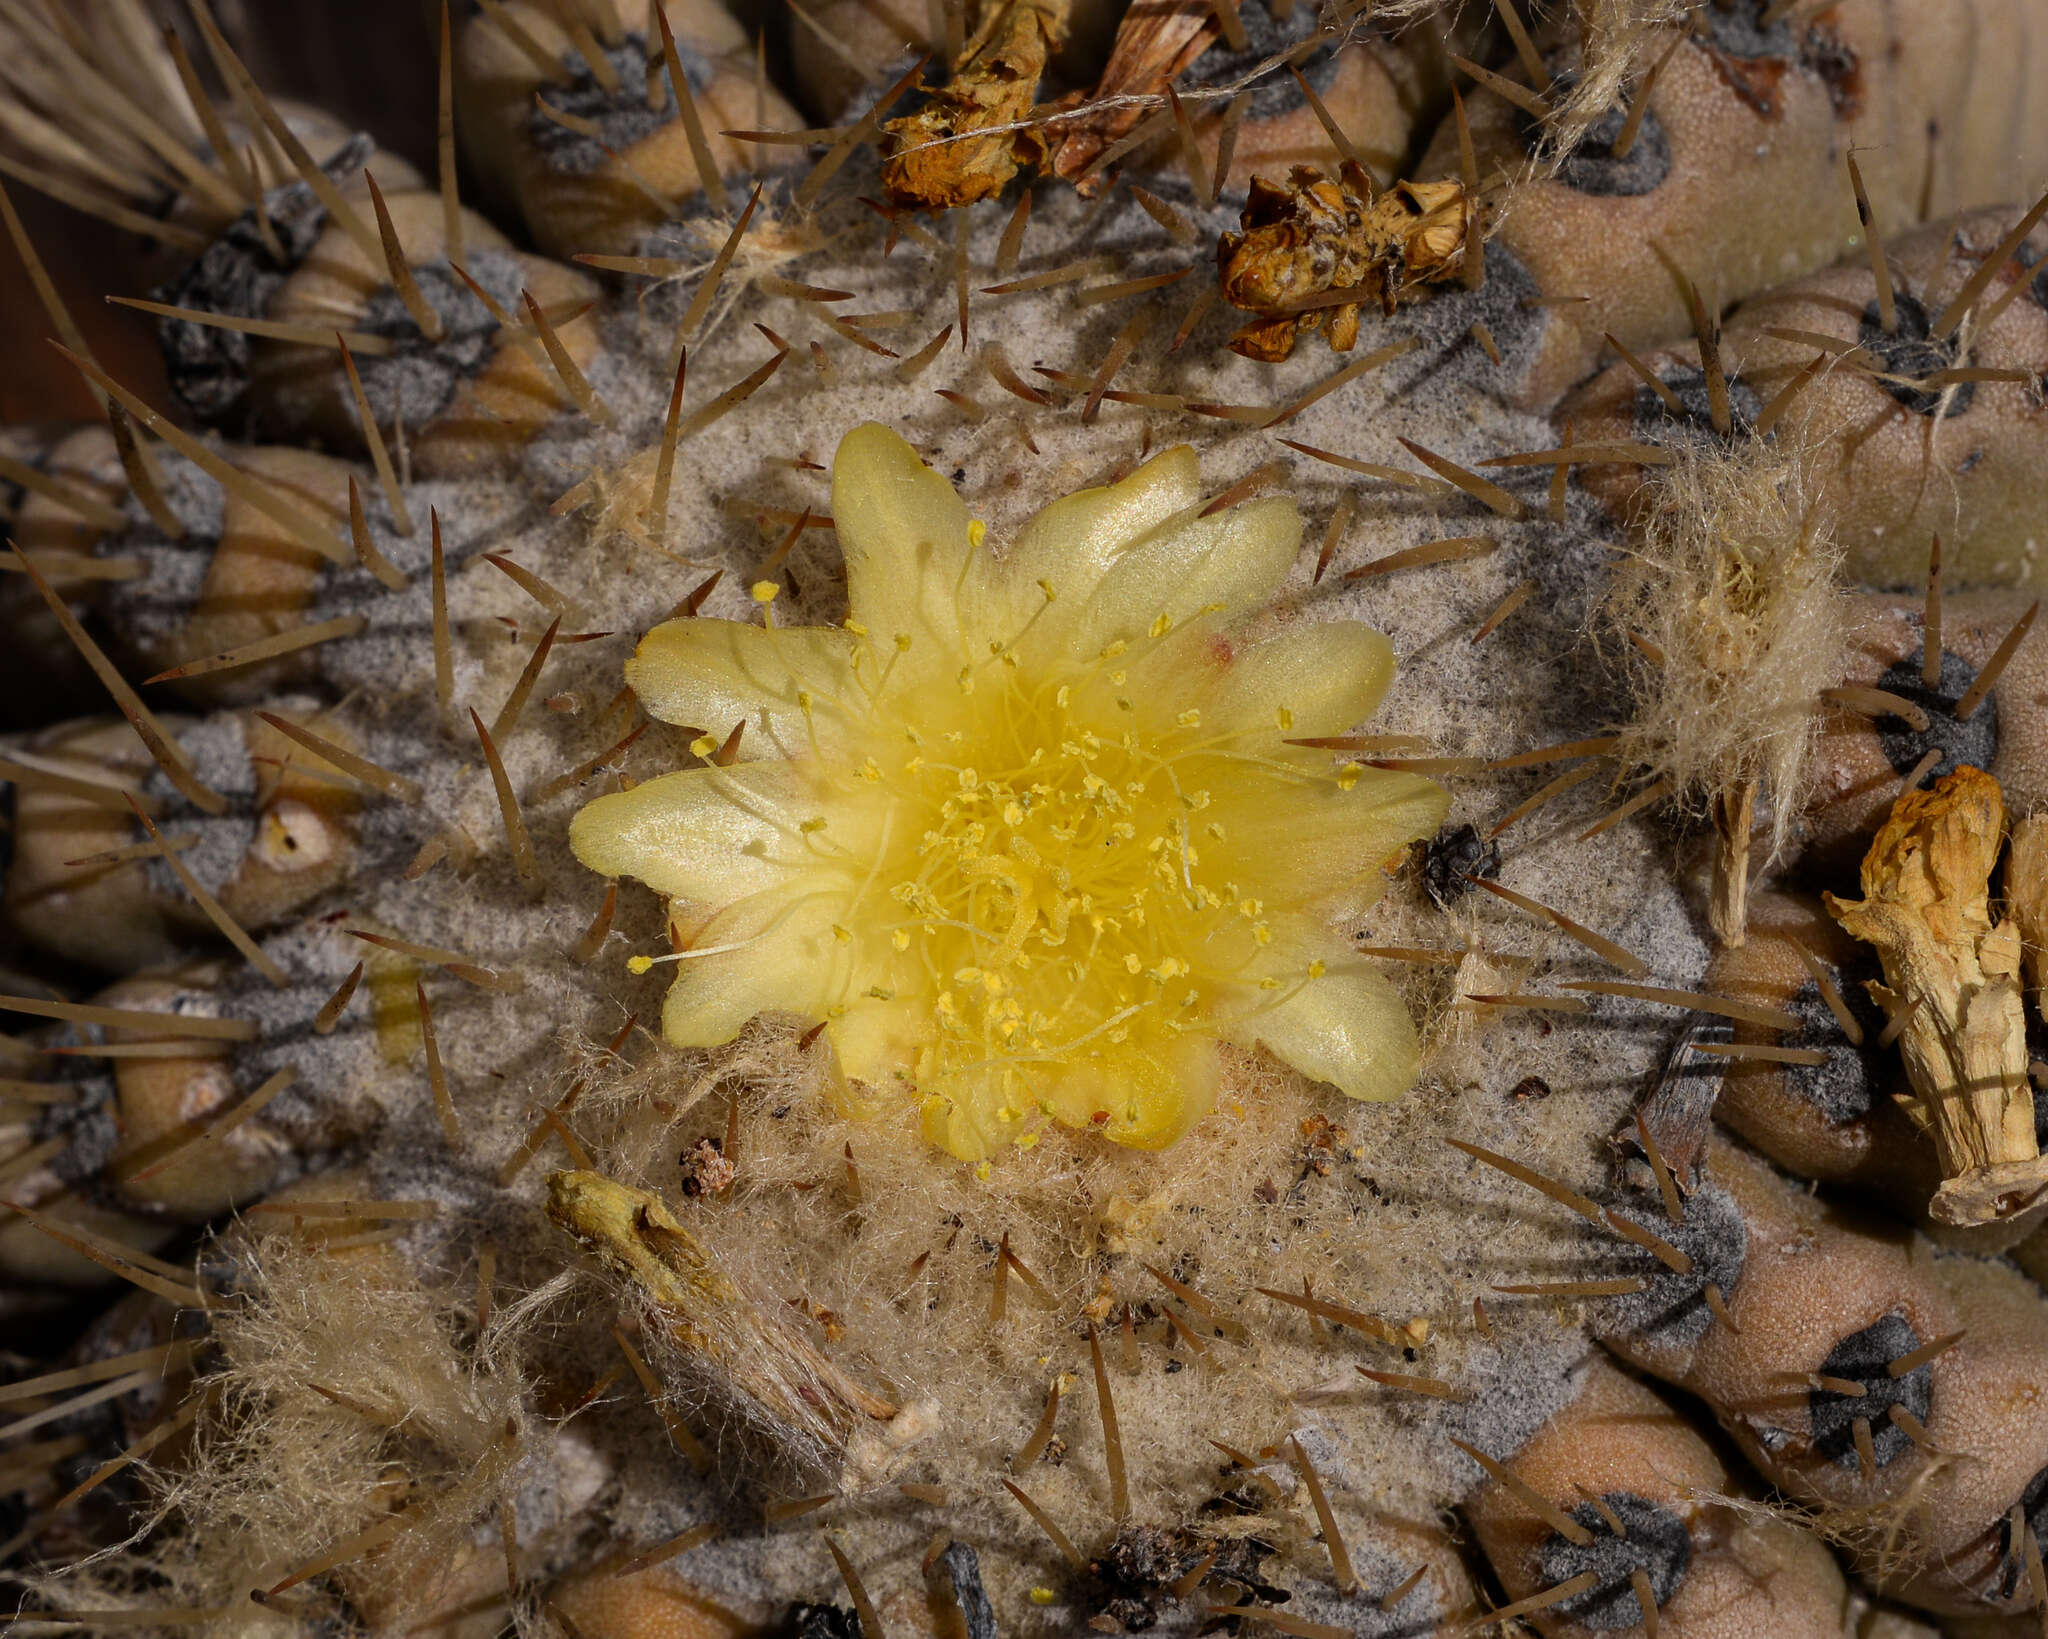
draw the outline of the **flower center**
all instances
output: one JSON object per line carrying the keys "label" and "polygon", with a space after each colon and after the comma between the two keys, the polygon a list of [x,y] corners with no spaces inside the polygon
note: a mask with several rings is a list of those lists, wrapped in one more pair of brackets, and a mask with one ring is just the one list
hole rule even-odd
{"label": "flower center", "polygon": [[[853,671],[868,689],[846,786],[862,785],[883,813],[858,923],[834,929],[850,950],[849,983],[831,1017],[916,996],[927,998],[931,1018],[910,1073],[925,1100],[968,1105],[1026,1144],[1048,1116],[1128,1136],[1144,1127],[1146,1074],[1133,1074],[1132,1058],[1155,1060],[1186,1030],[1206,1023],[1223,986],[1282,991],[1290,984],[1259,961],[1274,937],[1261,901],[1240,890],[1220,793],[1251,764],[1304,781],[1329,781],[1333,771],[1312,757],[1291,761],[1279,745],[1289,714],[1250,729],[1205,726],[1199,707],[1158,697],[1192,693],[1202,670],[1228,666],[1232,650],[1203,620],[1176,631],[1162,616],[1140,640],[1112,642],[1090,659],[1023,660],[1011,643],[992,643],[984,657],[908,689],[890,688],[891,663],[903,650],[865,638]],[[1359,770],[1336,771],[1347,787]]]}

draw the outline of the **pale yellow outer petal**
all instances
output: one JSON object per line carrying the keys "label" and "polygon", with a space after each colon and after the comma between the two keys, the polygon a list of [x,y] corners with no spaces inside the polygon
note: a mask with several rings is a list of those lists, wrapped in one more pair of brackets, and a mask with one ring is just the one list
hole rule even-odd
{"label": "pale yellow outer petal", "polygon": [[998,1113],[1006,1101],[994,1085],[927,1088],[921,1123],[927,1140],[960,1159],[977,1160],[1013,1145],[1036,1107],[1044,1107],[1062,1124],[1135,1149],[1162,1150],[1174,1143],[1210,1112],[1222,1072],[1214,1037],[1204,1032],[1172,1037],[1149,1032],[1096,1058],[1043,1067],[1027,1098],[1014,1095],[1017,1116],[1006,1123]]}
{"label": "pale yellow outer petal", "polygon": [[1126,1049],[1068,1067],[1051,1077],[1041,1096],[1062,1123],[1132,1148],[1163,1151],[1210,1113],[1223,1070],[1213,1035],[1205,1031],[1178,1035],[1150,1031],[1137,1034]]}
{"label": "pale yellow outer petal", "polygon": [[1164,451],[1115,484],[1082,490],[1053,502],[1032,517],[1005,550],[970,617],[976,635],[1007,640],[1044,604],[1043,580],[1052,587],[1056,600],[1070,606],[1087,597],[1121,556],[1175,516],[1196,507],[1201,499],[1198,465],[1193,449],[1184,445]]}
{"label": "pale yellow outer petal", "polygon": [[1401,999],[1382,977],[1366,968],[1333,968],[1319,978],[1308,980],[1283,1000],[1228,1027],[1229,1038],[1243,1045],[1259,1045],[1312,1080],[1332,1084],[1354,1100],[1383,1101],[1398,1097],[1412,1085],[1418,1070],[1419,1052],[1415,1028]]}
{"label": "pale yellow outer petal", "polygon": [[924,463],[903,439],[880,424],[866,423],[849,432],[840,443],[833,465],[831,509],[847,570],[851,613],[885,654],[899,634],[913,640],[904,665],[917,670],[961,663],[957,594],[971,555],[968,512],[950,483]]}
{"label": "pale yellow outer petal", "polygon": [[[786,890],[818,868],[798,829],[804,819],[827,810],[799,769],[780,761],[680,771],[592,801],[571,820],[570,842],[579,861],[606,876],[633,875],[661,894],[697,905],[719,905],[756,894]],[[857,846],[866,834],[844,810],[831,809],[834,827],[853,831],[846,843]]]}
{"label": "pale yellow outer petal", "polygon": [[827,1030],[844,1075],[885,1088],[895,1084],[898,1072],[905,1071],[915,1062],[919,1048],[934,1035],[937,1027],[923,998],[884,1001],[863,996],[849,1002],[846,1014],[832,1021]]}
{"label": "pale yellow outer petal", "polygon": [[709,1047],[731,1041],[759,1012],[782,1011],[814,1016],[823,1012],[840,950],[832,930],[833,906],[829,900],[791,902],[778,894],[742,903],[715,921],[706,942],[715,948],[731,941],[740,947],[683,962],[664,1000],[662,1019],[663,1037],[678,1047]]}
{"label": "pale yellow outer petal", "polygon": [[1224,826],[1224,840],[1208,844],[1213,859],[1221,849],[1242,862],[1246,884],[1256,882],[1256,896],[1273,909],[1306,909],[1322,920],[1352,918],[1377,901],[1385,886],[1383,867],[1401,849],[1438,831],[1450,806],[1448,792],[1423,776],[1366,768],[1351,791],[1343,790],[1325,765],[1313,778],[1297,780],[1260,768],[1239,769],[1221,759],[1200,759],[1208,768],[1183,775],[1185,785],[1210,789],[1214,801],[1202,818]]}
{"label": "pale yellow outer petal", "polygon": [[1301,628],[1256,644],[1239,645],[1222,632],[1181,645],[1163,645],[1156,664],[1142,662],[1131,669],[1132,690],[1144,708],[1163,719],[1190,708],[1199,709],[1204,740],[1218,734],[1264,736],[1276,746],[1284,738],[1340,735],[1366,720],[1376,710],[1395,673],[1392,645],[1383,634],[1354,621],[1331,621]]}
{"label": "pale yellow outer petal", "polygon": [[821,746],[837,746],[844,726],[842,699],[853,691],[849,664],[855,642],[851,634],[827,628],[804,627],[772,630],[739,622],[714,619],[679,619],[660,624],[648,632],[625,667],[626,679],[647,711],[660,721],[693,727],[723,741],[737,722],[746,723],[737,751],[742,760],[806,752],[812,743],[797,697],[809,695]]}
{"label": "pale yellow outer petal", "polygon": [[1070,660],[1090,660],[1114,640],[1134,641],[1149,636],[1161,616],[1176,626],[1208,610],[1229,613],[1249,611],[1268,601],[1283,581],[1299,550],[1302,525],[1292,499],[1270,497],[1205,518],[1187,512],[1152,531],[1124,552],[1087,598],[1054,605],[1019,651],[1032,656],[1063,652]]}

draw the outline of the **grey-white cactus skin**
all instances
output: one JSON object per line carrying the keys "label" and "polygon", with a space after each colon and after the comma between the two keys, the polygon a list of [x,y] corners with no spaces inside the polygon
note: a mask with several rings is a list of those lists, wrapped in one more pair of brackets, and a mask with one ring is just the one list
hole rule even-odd
{"label": "grey-white cactus skin", "polygon": [[[2024,549],[2036,308],[2010,138],[1974,126],[1917,195],[1870,168],[1881,237],[1959,203],[1985,204],[1941,266],[1936,228],[1874,272],[1826,146],[1852,117],[1824,100],[1843,37],[1870,62],[1872,107],[1947,109],[1998,90],[1989,68],[1884,81],[1868,43],[1891,36],[1954,56],[1959,23],[1901,3],[1852,25],[1707,12],[1697,38],[1641,6],[1548,94],[1563,133],[1595,97],[1650,99],[1667,173],[1635,193],[1590,184],[1619,135],[1596,122],[1574,170],[1498,89],[1465,81],[1494,231],[1474,278],[1368,319],[1355,357],[1236,358],[1209,259],[1243,192],[1219,192],[1215,76],[1184,80],[1206,157],[1191,180],[1170,121],[1097,201],[1052,180],[931,218],[879,207],[875,133],[754,142],[846,88],[813,17],[735,20],[713,6],[452,6],[447,79],[462,198],[444,194],[428,74],[404,161],[330,117],[288,112],[332,197],[305,180],[195,13],[180,40],[236,153],[221,155],[140,6],[105,0],[58,24],[25,0],[0,6],[19,53],[8,96],[61,136],[51,78],[99,73],[214,179],[197,184],[130,123],[106,151],[166,233],[107,284],[293,332],[258,336],[167,318],[168,392],[90,357],[142,457],[96,426],[11,437],[27,572],[4,577],[21,656],[7,898],[0,1309],[20,1322],[7,1375],[78,1374],[10,1391],[24,1455],[5,1549],[25,1607],[142,1631],[528,1634],[1197,1631],[1215,1619],[1314,1633],[1418,1634],[1513,1603],[1554,1634],[1657,1631],[1837,1633],[1853,1586],[1957,1624],[2007,1620],[2034,1600],[2048,1429],[2010,1408],[2044,1337],[2031,1239],[1924,1233],[1936,1170],[1924,1135],[1797,1090],[1898,1076],[1881,1015],[1855,1044],[1791,944],[1846,982],[1856,963],[1800,894],[1841,892],[1931,731],[1892,710],[1930,629],[1957,664],[1905,703],[1976,747],[2023,819],[2037,783]],[[766,719],[672,724],[624,686],[642,635],[669,619],[834,626],[849,612],[829,471],[842,434],[888,425],[957,489],[999,556],[1041,507],[1192,443],[1208,498],[1291,497],[1306,525],[1299,558],[1221,653],[1343,619],[1386,633],[1399,666],[1386,702],[1330,755],[1431,775],[1451,793],[1443,836],[1387,860],[1382,894],[1341,929],[1416,1018],[1423,1067],[1405,1098],[1355,1104],[1258,1047],[1222,1047],[1214,1112],[1156,1154],[1060,1128],[975,1167],[926,1144],[903,1089],[848,1085],[818,1018],[769,1012],[708,1050],[662,1039],[672,923],[656,894],[578,863],[569,821],[599,795],[766,751]],[[1829,353],[1800,416],[1755,429],[1819,344],[1714,391],[1719,347],[1659,291],[1592,289],[1594,224],[1656,239],[1662,200],[1774,119],[1741,90],[1781,60],[1795,107],[1781,169],[1815,189],[1789,264],[1736,289],[1778,230],[1730,206],[1665,247],[1759,334],[1779,285],[1968,302],[1942,381]],[[1461,173],[1448,79],[1395,24],[1305,74],[1341,130],[1403,133],[1382,175]],[[1921,472],[1998,470],[1908,509],[1961,541],[1931,602],[1866,497],[1837,537],[1827,454],[1877,400],[1926,423]],[[1285,72],[1259,71],[1239,121],[1262,166],[1342,158]],[[1597,305],[1666,394],[1591,382]],[[722,180],[704,189],[659,43],[665,20]],[[81,162],[21,117],[6,127],[38,179]],[[755,104],[750,29],[802,44]],[[1816,1202],[1710,1121],[1722,1072],[1733,1130],[1823,1192]],[[1726,914],[1734,810],[1758,926]],[[2038,31],[2037,5],[1981,0],[1969,19]],[[1470,50],[1525,78],[1508,31],[1473,28]],[[899,68],[821,118],[852,123]],[[263,27],[223,34],[262,73]]]}

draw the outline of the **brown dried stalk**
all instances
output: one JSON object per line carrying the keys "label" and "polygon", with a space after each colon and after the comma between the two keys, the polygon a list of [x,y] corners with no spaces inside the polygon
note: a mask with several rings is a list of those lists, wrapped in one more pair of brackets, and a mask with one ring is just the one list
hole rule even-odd
{"label": "brown dried stalk", "polygon": [[1713,797],[1712,817],[1716,836],[1709,900],[1709,920],[1717,937],[1724,946],[1741,947],[1746,941],[1747,905],[1758,780],[1737,777]]}
{"label": "brown dried stalk", "polygon": [[2037,1010],[2048,1019],[2048,815],[2031,815],[2013,822],[2005,871],[2005,885],[2008,908],[2019,929],[2024,948],[2026,978]]}
{"label": "brown dried stalk", "polygon": [[1219,32],[1217,13],[1210,0],[1134,0],[1125,13],[1102,74],[1076,118],[1061,121],[1049,164],[1055,175],[1074,184],[1085,197],[1093,197],[1111,179],[1098,165],[1108,150],[1130,133],[1152,109],[1149,99],[1163,99],[1166,88],[1212,44]]}
{"label": "brown dried stalk", "polygon": [[927,101],[912,114],[891,120],[885,126],[883,185],[891,204],[912,209],[954,208],[997,196],[1023,163],[1036,162],[1044,153],[1044,142],[1035,130],[1010,129],[1029,118],[1046,63],[1066,39],[1071,0],[980,0],[978,25],[965,47],[949,84],[930,93]]}
{"label": "brown dried stalk", "polygon": [[1829,910],[1847,932],[1877,948],[1887,979],[1869,991],[1900,1027],[1899,1044],[1913,1092],[1907,1111],[1934,1138],[1944,1179],[1928,1208],[1934,1219],[1960,1225],[2007,1222],[2048,1212],[2048,1164],[2036,1142],[2020,986],[2021,934],[2015,920],[1992,921],[1987,886],[2004,838],[2003,798],[1995,778],[1964,766],[1924,790],[1903,793],[1864,857],[1860,904],[1825,895]]}

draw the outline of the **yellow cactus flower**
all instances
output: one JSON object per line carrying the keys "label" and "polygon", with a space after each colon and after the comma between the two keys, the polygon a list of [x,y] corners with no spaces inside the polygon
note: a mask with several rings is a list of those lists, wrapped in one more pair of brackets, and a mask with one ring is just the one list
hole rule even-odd
{"label": "yellow cactus flower", "polygon": [[834,459],[832,508],[848,571],[851,612],[842,629],[752,623],[679,618],[648,633],[626,670],[646,710],[720,743],[740,721],[739,762],[677,771],[592,802],[574,818],[572,847],[594,871],[635,876],[666,897],[682,957],[662,1015],[666,1038],[686,1047],[727,1042],[761,1011],[782,1010],[825,1020],[845,1076],[868,1087],[873,1108],[914,1097],[929,1141],[969,1161],[1037,1137],[1048,1118],[1141,1149],[1168,1146],[1208,1111],[1220,1074],[1217,1041],[1254,1045],[1356,1099],[1397,1097],[1416,1073],[1415,1031],[1395,993],[1331,925],[1375,900],[1388,856],[1441,824],[1446,794],[1418,776],[1347,765],[1287,740],[1343,734],[1374,711],[1394,671],[1386,637],[1352,621],[1320,623],[1252,644],[1237,634],[1282,582],[1300,546],[1294,503],[1270,498],[1205,516],[1193,451],[1170,449],[1116,485],[1070,495],[1037,514],[998,558],[952,488],[893,433],[872,423],[848,434]]}

